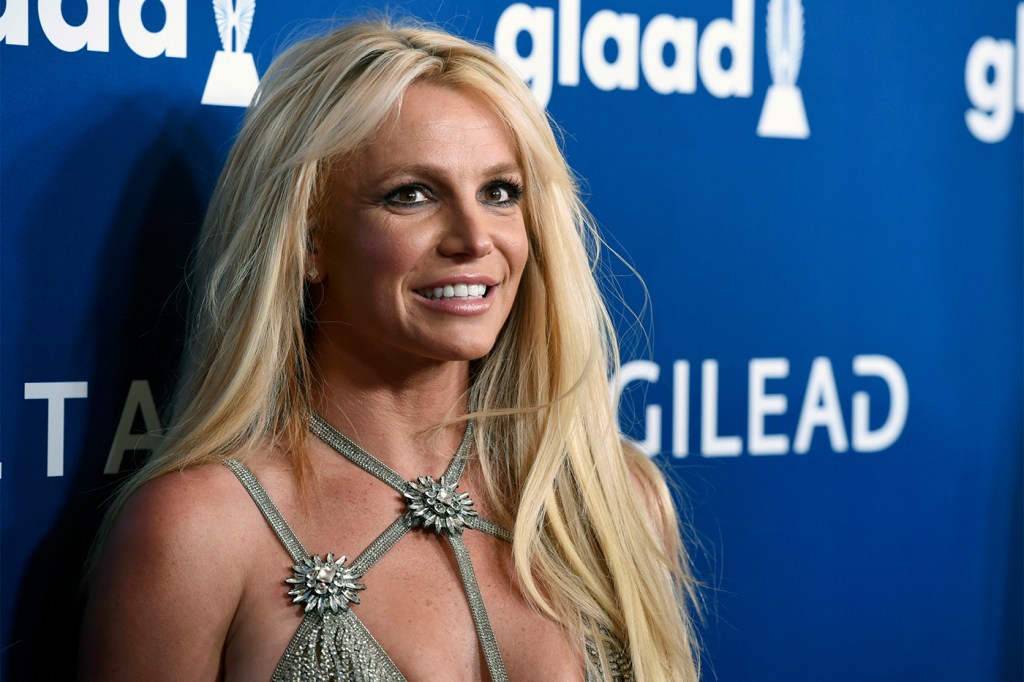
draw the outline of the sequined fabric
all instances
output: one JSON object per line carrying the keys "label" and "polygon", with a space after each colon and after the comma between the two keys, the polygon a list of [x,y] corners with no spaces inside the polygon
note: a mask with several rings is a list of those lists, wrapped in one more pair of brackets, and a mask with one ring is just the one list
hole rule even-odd
{"label": "sequined fabric", "polygon": [[350,609],[337,614],[329,613],[324,614],[312,613],[306,615],[292,641],[275,669],[271,682],[294,682],[316,680],[339,680],[345,682],[405,682],[404,677],[389,657]]}
{"label": "sequined fabric", "polygon": [[[615,682],[633,682],[634,678],[631,659],[627,650],[620,647],[605,629],[601,627],[602,633],[606,639],[609,663],[609,678]],[[591,666],[587,671],[586,682],[599,682],[604,679],[603,668],[597,648],[589,638],[586,644],[586,650]]]}

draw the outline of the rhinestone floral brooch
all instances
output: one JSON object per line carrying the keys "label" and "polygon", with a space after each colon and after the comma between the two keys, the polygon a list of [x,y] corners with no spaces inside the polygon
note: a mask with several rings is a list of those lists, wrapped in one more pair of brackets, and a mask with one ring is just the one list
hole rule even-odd
{"label": "rhinestone floral brooch", "polygon": [[328,554],[326,560],[317,555],[309,557],[301,564],[293,565],[294,577],[284,580],[295,587],[287,593],[293,597],[293,603],[305,603],[304,612],[315,610],[322,613],[328,608],[334,613],[347,609],[349,602],[359,604],[358,591],[364,590],[366,586],[357,582],[361,576],[355,573],[351,567],[343,566],[348,557],[342,556],[335,560],[332,552]]}
{"label": "rhinestone floral brooch", "polygon": [[461,534],[465,525],[467,517],[477,515],[476,511],[469,508],[474,504],[467,493],[457,493],[455,483],[449,483],[446,476],[442,475],[439,482],[435,482],[431,476],[419,476],[416,481],[408,481],[408,490],[403,493],[407,503],[408,513],[412,522],[429,530],[432,526],[436,533]]}

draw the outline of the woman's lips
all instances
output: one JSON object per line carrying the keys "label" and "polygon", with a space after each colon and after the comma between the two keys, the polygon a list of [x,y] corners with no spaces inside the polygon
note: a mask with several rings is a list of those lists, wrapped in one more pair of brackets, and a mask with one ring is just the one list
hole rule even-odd
{"label": "woman's lips", "polygon": [[471,282],[454,282],[448,280],[425,287],[413,289],[418,302],[432,310],[445,313],[459,315],[475,315],[483,313],[490,309],[493,299],[493,294],[498,289],[495,283],[485,284],[478,280]]}
{"label": "woman's lips", "polygon": [[426,287],[413,290],[419,295],[430,300],[471,300],[484,298],[491,287],[484,284],[474,283],[462,283],[448,284]]}

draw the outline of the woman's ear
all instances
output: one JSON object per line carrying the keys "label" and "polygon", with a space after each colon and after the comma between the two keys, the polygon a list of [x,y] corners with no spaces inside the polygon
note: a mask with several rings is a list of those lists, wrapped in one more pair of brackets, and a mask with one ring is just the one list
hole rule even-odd
{"label": "woman's ear", "polygon": [[308,241],[305,265],[305,278],[308,283],[313,284],[320,284],[324,279],[326,274],[320,257],[319,240],[315,235],[310,235]]}

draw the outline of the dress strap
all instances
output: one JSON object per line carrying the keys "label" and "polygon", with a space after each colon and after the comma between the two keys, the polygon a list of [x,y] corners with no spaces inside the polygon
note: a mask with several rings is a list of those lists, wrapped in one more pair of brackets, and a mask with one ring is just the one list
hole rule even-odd
{"label": "dress strap", "polygon": [[345,436],[315,413],[309,415],[310,430],[339,453],[370,474],[396,490],[406,500],[407,510],[397,519],[361,554],[353,561],[352,570],[361,575],[414,527],[430,530],[446,538],[453,551],[483,654],[493,682],[508,682],[507,674],[486,610],[469,552],[462,538],[463,528],[481,531],[508,542],[512,542],[512,533],[493,522],[479,517],[473,509],[468,493],[459,493],[456,487],[465,469],[467,457],[472,441],[472,423],[468,424],[461,443],[445,472],[436,483],[431,476],[420,476],[414,481],[406,481],[394,470]]}
{"label": "dress strap", "polygon": [[[409,484],[393,469],[350,439],[317,414],[313,413],[309,415],[309,426],[311,431],[328,445],[365,471],[402,494],[409,490]],[[472,424],[469,422],[459,447],[448,466],[444,475],[445,479],[452,483],[457,483],[465,468],[467,454],[472,442]]]}
{"label": "dress strap", "polygon": [[406,491],[406,481],[389,466],[363,449],[315,413],[309,416],[309,427],[312,432],[336,451],[373,476],[402,494]]}
{"label": "dress strap", "polygon": [[240,481],[296,564],[301,564],[309,559],[310,555],[298,539],[256,477],[247,467],[237,460],[229,459],[223,463]]}
{"label": "dress strap", "polygon": [[363,575],[412,528],[407,516],[403,515],[398,518],[353,560],[351,567],[358,575]]}
{"label": "dress strap", "polygon": [[467,547],[460,534],[447,534],[446,537],[451,546],[457,562],[462,583],[469,602],[472,617],[492,682],[508,682],[508,677],[487,613]]}
{"label": "dress strap", "polygon": [[509,543],[513,543],[513,535],[508,529],[488,519],[478,516],[473,516],[467,518],[465,523],[466,527],[486,533],[496,538]]}

